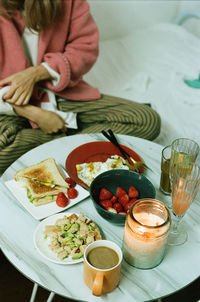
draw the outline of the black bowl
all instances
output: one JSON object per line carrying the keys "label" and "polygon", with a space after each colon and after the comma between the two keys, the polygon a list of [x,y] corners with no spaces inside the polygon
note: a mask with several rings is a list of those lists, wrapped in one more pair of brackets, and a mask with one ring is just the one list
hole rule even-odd
{"label": "black bowl", "polygon": [[110,212],[103,208],[99,203],[99,195],[101,188],[105,188],[115,195],[116,193],[117,187],[122,187],[127,193],[130,186],[134,186],[139,192],[139,199],[148,198],[155,198],[156,193],[155,189],[153,185],[144,175],[137,173],[133,171],[120,169],[116,169],[114,170],[106,171],[95,178],[92,182],[90,186],[90,195],[94,205],[98,213],[104,218],[110,222],[120,225],[124,225],[125,220],[126,216],[125,214],[118,214]]}

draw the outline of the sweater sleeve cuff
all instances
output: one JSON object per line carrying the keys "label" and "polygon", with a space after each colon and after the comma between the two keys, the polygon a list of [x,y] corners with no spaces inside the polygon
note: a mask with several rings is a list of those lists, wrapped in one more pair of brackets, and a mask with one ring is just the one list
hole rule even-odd
{"label": "sweater sleeve cuff", "polygon": [[60,75],[60,80],[58,84],[54,86],[51,81],[48,80],[44,81],[46,87],[56,93],[63,90],[69,85],[71,74],[69,63],[65,56],[62,54],[58,53],[54,53],[52,54],[47,54],[44,56],[44,60],[48,65],[51,68],[55,71]]}
{"label": "sweater sleeve cuff", "polygon": [[16,113],[14,111],[12,106],[8,103],[3,100],[3,96],[10,88],[10,86],[6,86],[0,89],[0,115],[15,115],[16,117]]}
{"label": "sweater sleeve cuff", "polygon": [[60,81],[60,77],[59,73],[58,73],[50,67],[49,67],[48,63],[44,62],[40,64],[45,67],[48,71],[52,78],[53,78],[52,81],[51,81],[54,86],[58,85],[59,81]]}

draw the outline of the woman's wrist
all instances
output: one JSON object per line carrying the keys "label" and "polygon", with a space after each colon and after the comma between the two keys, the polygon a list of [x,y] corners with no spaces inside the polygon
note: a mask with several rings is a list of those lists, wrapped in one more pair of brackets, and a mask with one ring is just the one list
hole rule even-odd
{"label": "woman's wrist", "polygon": [[34,122],[37,122],[38,118],[38,113],[39,113],[43,110],[39,107],[35,106],[29,104],[24,106],[19,106],[12,104],[13,109],[16,114],[30,120]]}
{"label": "woman's wrist", "polygon": [[30,67],[32,73],[35,80],[35,82],[37,82],[45,80],[52,79],[51,75],[50,74],[47,69],[43,66],[41,65],[36,66]]}

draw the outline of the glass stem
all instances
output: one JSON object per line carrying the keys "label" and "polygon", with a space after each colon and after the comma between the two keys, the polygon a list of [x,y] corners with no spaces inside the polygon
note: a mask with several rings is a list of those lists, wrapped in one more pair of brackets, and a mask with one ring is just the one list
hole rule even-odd
{"label": "glass stem", "polygon": [[172,231],[173,233],[177,233],[178,232],[178,228],[182,218],[182,216],[179,216],[174,214],[174,217],[172,225]]}

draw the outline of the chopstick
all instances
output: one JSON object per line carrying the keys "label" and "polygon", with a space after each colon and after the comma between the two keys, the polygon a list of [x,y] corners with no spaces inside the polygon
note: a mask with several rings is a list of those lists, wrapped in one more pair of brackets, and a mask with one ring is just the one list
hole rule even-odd
{"label": "chopstick", "polygon": [[104,136],[119,149],[121,153],[123,158],[128,162],[131,167],[131,169],[136,171],[139,172],[142,167],[142,169],[146,168],[152,170],[142,161],[138,161],[134,160],[134,158],[125,150],[124,150],[118,142],[114,134],[110,128],[108,131],[108,134],[107,132],[103,130],[101,131]]}
{"label": "chopstick", "polygon": [[108,133],[105,133],[107,132],[103,130],[101,131],[104,136],[119,149],[121,153],[124,158],[129,160],[130,158],[130,154],[123,149],[118,142],[114,134],[110,128],[108,131]]}

